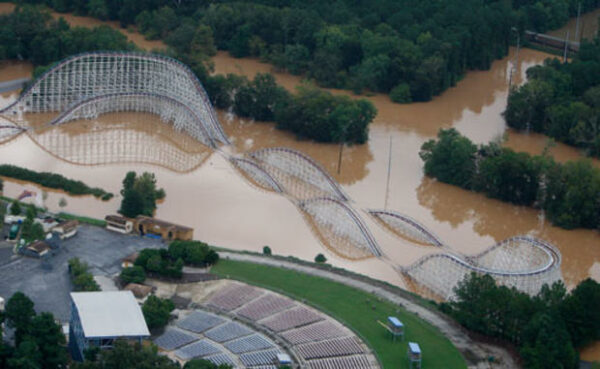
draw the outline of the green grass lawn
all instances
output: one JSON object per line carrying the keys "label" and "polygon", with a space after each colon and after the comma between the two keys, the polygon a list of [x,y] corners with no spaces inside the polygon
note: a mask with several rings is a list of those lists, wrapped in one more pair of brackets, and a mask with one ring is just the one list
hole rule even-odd
{"label": "green grass lawn", "polygon": [[[408,340],[420,343],[423,354],[422,369],[459,369],[466,368],[466,363],[456,348],[435,328],[404,309],[385,300],[379,300],[376,296],[330,280],[290,270],[251,263],[226,260],[220,260],[218,264],[211,269],[213,273],[259,286],[285,294],[314,306],[344,323],[352,329],[374,350],[386,369],[408,368],[406,352]],[[406,326],[406,336],[404,341],[393,342],[388,332],[378,324],[377,320],[385,322],[388,316],[397,316]]]}

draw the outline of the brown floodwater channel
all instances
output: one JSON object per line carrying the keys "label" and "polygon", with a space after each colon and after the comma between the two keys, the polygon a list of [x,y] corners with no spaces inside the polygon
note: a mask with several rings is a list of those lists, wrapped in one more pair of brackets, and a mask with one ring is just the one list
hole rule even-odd
{"label": "brown floodwater channel", "polygon": [[[558,247],[562,254],[562,271],[565,282],[570,288],[589,276],[600,281],[600,232],[589,230],[565,230],[552,226],[538,210],[505,203],[424,177],[423,164],[418,155],[421,145],[436,135],[439,129],[454,127],[478,144],[501,139],[507,147],[534,154],[541,154],[546,149],[559,162],[583,157],[576,149],[562,144],[550,144],[544,135],[518,133],[507,128],[501,114],[505,110],[510,80],[518,85],[524,81],[526,69],[552,56],[538,51],[511,49],[508,56],[493,63],[491,70],[469,72],[458,84],[430,102],[401,105],[392,103],[386,95],[376,94],[366,97],[375,104],[378,113],[370,128],[368,144],[343,147],[341,168],[337,168],[340,146],[295,139],[292,134],[278,130],[274,124],[241,119],[228,112],[219,111],[219,118],[232,142],[231,153],[242,153],[267,147],[286,146],[302,151],[315,159],[341,184],[357,209],[388,209],[407,214],[418,220],[456,250],[469,254],[479,252],[498,241],[517,234],[527,234],[545,239]],[[242,250],[261,251],[264,245],[269,245],[274,253],[312,260],[317,253],[324,253],[330,263],[398,285],[405,285],[393,266],[406,266],[434,249],[413,244],[393,236],[364,215],[367,224],[382,248],[385,258],[349,262],[322,245],[296,206],[285,197],[259,189],[251,184],[220,154],[208,152],[200,145],[176,133],[156,117],[145,114],[107,114],[94,121],[78,121],[53,129],[41,128],[31,133],[21,135],[0,146],[0,161],[38,170],[55,172],[116,193],[115,199],[104,202],[89,196],[69,196],[59,191],[46,190],[45,206],[54,211],[61,210],[98,218],[117,211],[121,200],[119,193],[122,177],[130,170],[155,172],[159,186],[165,189],[168,197],[158,205],[156,217],[194,227],[194,237],[219,246]],[[236,59],[220,51],[213,59],[216,73],[233,73],[252,77],[257,73],[272,72],[280,84],[291,90],[303,82],[299,77],[276,71],[272,66],[253,59]],[[27,67],[16,62],[0,64],[0,81],[20,78]],[[44,191],[36,186],[5,180],[4,195],[15,198],[25,189]],[[119,142],[123,147],[108,156],[97,145],[108,140]],[[72,24],[91,25],[90,19],[62,14]],[[156,45],[141,43],[139,34],[121,30],[133,41],[145,48]],[[2,107],[17,98],[17,93],[1,95],[0,103]],[[598,355],[598,347],[585,350],[587,357]],[[59,203],[64,196],[68,205],[61,209]],[[101,150],[105,156],[91,155],[93,150]],[[334,93],[353,95],[347,91],[330,90]]]}

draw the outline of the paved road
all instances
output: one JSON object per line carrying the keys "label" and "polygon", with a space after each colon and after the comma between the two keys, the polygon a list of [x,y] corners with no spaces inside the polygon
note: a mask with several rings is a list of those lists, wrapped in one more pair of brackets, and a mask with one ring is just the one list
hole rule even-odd
{"label": "paved road", "polygon": [[[220,252],[220,257],[228,259],[249,262],[285,268],[317,276],[331,280],[371,293],[401,306],[413,313],[437,328],[454,344],[463,355],[467,361],[469,368],[478,369],[490,368],[497,369],[515,369],[520,367],[508,352],[502,348],[480,343],[472,340],[458,324],[438,312],[424,307],[411,300],[380,287],[375,286],[358,279],[313,267],[276,259],[254,255]],[[491,356],[500,359],[499,363],[490,364],[486,359]]]}

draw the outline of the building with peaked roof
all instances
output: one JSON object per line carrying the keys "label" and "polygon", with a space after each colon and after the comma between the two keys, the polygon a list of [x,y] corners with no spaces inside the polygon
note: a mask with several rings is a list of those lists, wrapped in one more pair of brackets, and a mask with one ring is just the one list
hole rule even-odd
{"label": "building with peaked roof", "polygon": [[153,218],[141,215],[140,215],[135,218],[136,224],[136,230],[142,235],[153,235],[169,241],[176,240],[189,240],[193,239],[193,228],[188,227]]}
{"label": "building with peaked roof", "polygon": [[77,292],[71,293],[71,315],[69,335],[69,345],[73,359],[83,361],[84,351],[91,347],[98,347],[102,349],[111,349],[115,339],[124,339],[139,342],[150,336],[142,311],[131,291],[110,291],[106,292]]}

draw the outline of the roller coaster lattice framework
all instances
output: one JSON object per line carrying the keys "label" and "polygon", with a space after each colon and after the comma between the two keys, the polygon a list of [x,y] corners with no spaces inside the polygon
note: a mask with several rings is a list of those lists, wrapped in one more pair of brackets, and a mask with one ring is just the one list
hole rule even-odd
{"label": "roller coaster lattice framework", "polygon": [[[25,113],[59,113],[48,125],[58,125],[79,119],[93,119],[104,113],[129,111],[157,114],[166,122],[171,122],[176,130],[184,132],[211,148],[223,154],[251,179],[266,188],[286,195],[321,228],[321,236],[329,237],[332,245],[339,245],[347,251],[349,259],[357,255],[383,256],[376,241],[360,216],[350,205],[351,200],[344,194],[339,184],[311,158],[297,151],[286,148],[268,148],[249,153],[242,158],[229,155],[218,149],[219,144],[230,145],[229,140],[220,123],[204,88],[194,73],[185,64],[166,56],[133,52],[91,52],[72,56],[55,64],[24,90],[19,99],[0,111],[4,116],[20,118]],[[543,283],[550,283],[560,279],[560,252],[545,242],[531,237],[514,237],[497,244],[472,257],[459,256],[451,252],[430,254],[400,271],[443,298],[451,298],[453,288],[466,273],[473,272],[492,275],[499,283],[516,287],[529,293],[537,293]],[[392,229],[430,245],[445,248],[443,242],[411,217],[388,211],[369,211],[372,215]],[[26,128],[9,125],[0,125],[0,131],[19,133]],[[523,266],[521,270],[508,270],[516,264]],[[520,264],[526,258],[534,260],[529,264]]]}

